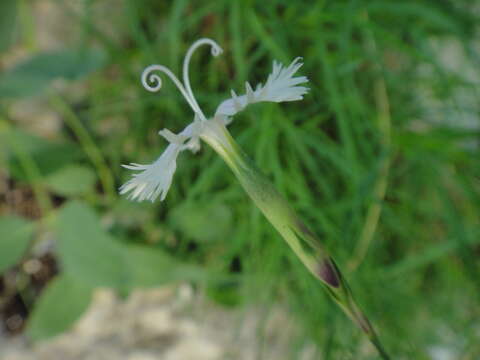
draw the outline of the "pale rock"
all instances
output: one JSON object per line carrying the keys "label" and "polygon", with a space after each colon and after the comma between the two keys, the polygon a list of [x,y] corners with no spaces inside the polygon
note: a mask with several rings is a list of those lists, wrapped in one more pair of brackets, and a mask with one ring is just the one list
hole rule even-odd
{"label": "pale rock", "polygon": [[147,352],[140,351],[136,351],[132,353],[125,359],[128,360],[159,360],[159,357],[154,354]]}
{"label": "pale rock", "polygon": [[193,360],[191,359],[200,360],[217,360],[222,358],[222,351],[219,345],[217,345],[204,339],[188,338],[178,344],[168,351],[165,355],[164,360]]}
{"label": "pale rock", "polygon": [[171,329],[175,327],[174,321],[173,321],[171,313],[166,309],[158,308],[160,309],[151,309],[146,311],[142,313],[138,316],[138,325],[146,332],[150,332],[156,334],[165,334],[172,330]]}

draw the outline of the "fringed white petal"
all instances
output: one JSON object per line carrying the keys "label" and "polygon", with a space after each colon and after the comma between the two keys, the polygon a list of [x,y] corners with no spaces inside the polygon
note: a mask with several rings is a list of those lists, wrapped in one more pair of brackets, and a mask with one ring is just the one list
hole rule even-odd
{"label": "fringed white petal", "polygon": [[133,163],[129,165],[121,165],[124,167],[131,170],[140,172],[132,175],[132,178],[126,183],[119,188],[120,194],[130,193],[128,199],[141,201],[146,200],[154,201],[159,195],[162,202],[165,198],[172,183],[173,176],[176,170],[176,160],[179,153],[184,150],[190,150],[196,153],[200,148],[200,144],[199,137],[202,130],[202,123],[196,116],[194,121],[189,125],[179,134],[175,134],[167,129],[163,129],[158,133],[162,136],[170,143],[162,155],[156,161],[151,164],[145,165]]}
{"label": "fringed white petal", "polygon": [[309,89],[306,86],[297,86],[309,81],[305,76],[293,77],[293,76],[303,64],[299,56],[287,67],[283,67],[283,65],[275,61],[273,63],[273,68],[272,72],[268,77],[265,85],[259,84],[254,92],[248,81],[246,85],[245,95],[238,96],[232,91],[232,97],[222,102],[217,109],[215,115],[223,115],[229,117],[234,115],[245,108],[247,105],[258,102],[275,102],[294,101],[303,99],[303,95],[307,93]]}
{"label": "fringed white petal", "polygon": [[128,169],[141,172],[132,175],[130,180],[120,187],[120,194],[125,194],[131,192],[128,196],[129,199],[138,201],[149,200],[153,202],[159,195],[162,202],[163,201],[171,185],[176,168],[176,158],[182,149],[180,144],[171,143],[157,160],[151,164],[145,165],[139,164],[121,165]]}

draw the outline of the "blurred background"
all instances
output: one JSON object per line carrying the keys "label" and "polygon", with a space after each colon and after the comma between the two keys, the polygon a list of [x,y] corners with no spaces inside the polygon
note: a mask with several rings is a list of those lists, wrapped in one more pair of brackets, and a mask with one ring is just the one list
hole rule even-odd
{"label": "blurred background", "polygon": [[234,90],[243,94],[245,81],[265,82],[274,59],[286,64],[301,55],[305,63],[298,73],[309,77],[311,90],[302,102],[253,105],[236,117],[230,128],[234,137],[323,240],[348,279],[357,298],[395,359],[480,359],[480,160],[480,54],[479,31],[480,2],[475,0],[228,1],[80,0],[1,0],[0,13],[0,359],[34,359],[376,359],[376,353],[363,336],[340,311],[251,202],[222,160],[206,145],[198,154],[181,153],[171,190],[164,202],[133,203],[118,195],[117,188],[132,175],[120,164],[153,162],[167,145],[157,132],[166,127],[178,133],[194,116],[178,90],[166,79],[160,93],[149,93],[139,83],[143,68],[157,62],[179,74],[186,49],[198,38],[211,37],[224,48],[223,55],[213,59],[206,47],[195,53],[189,73],[196,97],[207,116]]}

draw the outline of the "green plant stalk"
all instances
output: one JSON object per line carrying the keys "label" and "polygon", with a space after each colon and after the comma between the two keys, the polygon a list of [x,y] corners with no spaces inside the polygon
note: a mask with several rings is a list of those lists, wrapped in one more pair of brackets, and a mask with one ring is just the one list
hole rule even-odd
{"label": "green plant stalk", "polygon": [[383,359],[389,359],[374,329],[364,314],[356,304],[346,281],[332,258],[312,231],[304,224],[285,199],[275,188],[268,178],[262,173],[241,149],[232,137],[220,119],[213,119],[204,122],[204,130],[201,137],[206,142],[222,157],[234,173],[247,193],[274,227],[281,235],[306,267],[315,277],[321,281],[332,298],[350,318],[368,337],[372,343],[376,347]]}
{"label": "green plant stalk", "polygon": [[65,100],[60,95],[54,94],[51,97],[51,104],[58,112],[62,114],[65,122],[75,134],[88,157],[89,157],[93,165],[97,168],[99,175],[101,184],[108,201],[113,201],[116,193],[113,177],[103,154],[87,130],[78,117]]}
{"label": "green plant stalk", "polygon": [[0,115],[0,135],[4,135],[12,149],[14,154],[17,158],[27,177],[36,199],[43,215],[42,219],[52,211],[53,205],[42,181],[42,176],[35,160],[19,145],[15,141],[8,133],[12,131],[12,128],[8,121]]}
{"label": "green plant stalk", "polygon": [[[353,256],[347,265],[347,269],[351,272],[357,269],[365,259],[377,228],[382,210],[382,203],[386,195],[388,183],[388,179],[391,160],[389,155],[385,155],[381,161],[379,175],[375,183],[373,190],[373,200],[368,209],[364,224],[359,239],[353,252]],[[386,83],[382,74],[383,70],[380,61],[373,64],[378,76],[374,84],[374,99],[378,114],[378,127],[380,136],[380,141],[383,148],[389,149],[391,145],[391,124],[390,103]],[[375,38],[368,25],[366,27],[366,50],[372,57],[379,58],[376,54],[378,54]],[[364,11],[363,16],[364,20],[368,23],[369,19],[368,12]]]}

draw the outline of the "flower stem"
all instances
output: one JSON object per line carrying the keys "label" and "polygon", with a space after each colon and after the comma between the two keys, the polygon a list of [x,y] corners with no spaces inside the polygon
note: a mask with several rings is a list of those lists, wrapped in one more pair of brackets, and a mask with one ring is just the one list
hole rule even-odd
{"label": "flower stem", "polygon": [[234,173],[247,193],[274,227],[282,236],[294,252],[306,267],[316,278],[320,280],[331,297],[354,323],[366,334],[383,359],[389,359],[373,327],[357,305],[349,287],[332,257],[328,253],[314,233],[304,224],[283,196],[278,192],[270,181],[255,165],[241,149],[231,136],[220,117],[204,122],[204,130],[201,136],[225,161]]}
{"label": "flower stem", "polygon": [[90,159],[93,165],[97,168],[102,186],[104,192],[108,201],[113,201],[116,193],[113,177],[106,160],[96,143],[85,127],[70,106],[60,95],[54,94],[51,98],[51,104],[62,115],[65,122],[71,129],[77,137],[86,154]]}
{"label": "flower stem", "polygon": [[[382,210],[382,203],[386,195],[391,158],[390,154],[386,154],[381,160],[379,168],[379,173],[373,188],[373,200],[369,206],[362,230],[351,259],[347,264],[347,269],[351,272],[356,270],[361,264],[366,256],[375,234],[379,221]],[[391,145],[391,124],[390,103],[386,84],[381,63],[379,62],[373,64],[378,76],[374,83],[374,98],[378,116],[378,126],[380,137],[380,145],[388,151]],[[366,50],[372,58],[382,58],[378,54],[374,35],[371,33],[369,24],[366,24]],[[363,12],[363,19],[368,23],[369,19],[368,12]]]}

